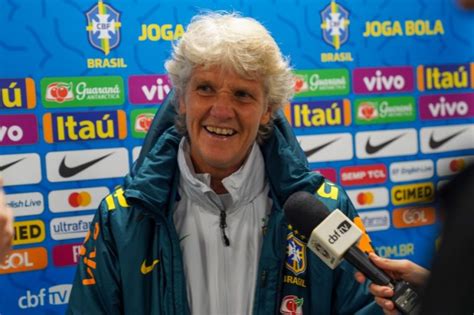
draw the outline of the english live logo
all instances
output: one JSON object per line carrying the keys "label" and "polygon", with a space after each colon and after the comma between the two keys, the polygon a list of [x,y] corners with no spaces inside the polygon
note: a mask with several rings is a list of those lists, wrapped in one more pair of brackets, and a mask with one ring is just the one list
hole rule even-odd
{"label": "english live logo", "polygon": [[[93,6],[90,10],[86,12],[87,23],[86,30],[88,33],[88,39],[90,44],[95,48],[103,52],[106,56],[120,44],[122,24],[120,20],[121,16],[120,12],[110,5],[105,3],[101,0],[98,0],[97,4]],[[127,66],[123,58],[90,58],[86,60],[88,68],[126,68]]]}

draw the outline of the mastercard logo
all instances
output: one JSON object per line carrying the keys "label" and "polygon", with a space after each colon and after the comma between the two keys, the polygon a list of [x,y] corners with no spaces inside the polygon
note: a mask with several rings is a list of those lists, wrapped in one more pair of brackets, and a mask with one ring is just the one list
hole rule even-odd
{"label": "mastercard logo", "polygon": [[374,201],[374,197],[373,193],[369,192],[362,192],[357,195],[357,202],[361,205],[369,205],[373,203]]}
{"label": "mastercard logo", "polygon": [[452,172],[459,172],[464,169],[465,165],[465,163],[464,159],[460,158],[458,159],[454,159],[449,163],[449,167]]}
{"label": "mastercard logo", "polygon": [[68,199],[69,205],[75,208],[88,206],[91,202],[91,196],[88,192],[82,191],[84,192],[74,192],[69,195]]}

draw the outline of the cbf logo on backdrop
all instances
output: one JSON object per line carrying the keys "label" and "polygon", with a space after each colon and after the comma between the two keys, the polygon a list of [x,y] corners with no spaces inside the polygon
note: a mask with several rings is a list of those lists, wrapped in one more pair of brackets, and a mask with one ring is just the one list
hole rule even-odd
{"label": "cbf logo on backdrop", "polygon": [[[348,10],[334,0],[320,12],[321,18],[321,27],[323,40],[328,44],[338,50],[348,41],[349,35],[349,23],[350,25],[349,16],[350,14]],[[338,52],[336,53],[321,53],[321,62],[333,62],[354,61],[350,52]]]}
{"label": "cbf logo on backdrop", "polygon": [[[106,56],[115,48],[119,45],[121,37],[120,29],[122,25],[120,19],[120,12],[118,11],[110,5],[105,3],[101,0],[98,0],[97,4],[93,6],[90,10],[86,12],[87,24],[86,29],[88,33],[88,39],[90,44],[95,48],[103,52]],[[87,61],[88,68],[123,68],[127,67],[123,58],[89,58]]]}
{"label": "cbf logo on backdrop", "polygon": [[86,13],[88,24],[86,28],[89,36],[89,41],[92,46],[102,51],[107,55],[109,54],[111,50],[118,46],[120,42],[120,29],[121,25],[120,18],[120,13],[108,4],[104,4],[101,0]]}

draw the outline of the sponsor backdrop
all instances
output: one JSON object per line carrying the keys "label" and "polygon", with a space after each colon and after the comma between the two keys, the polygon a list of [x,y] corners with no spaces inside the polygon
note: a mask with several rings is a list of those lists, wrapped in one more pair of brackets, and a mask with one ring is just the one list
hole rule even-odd
{"label": "sponsor backdrop", "polygon": [[14,249],[0,265],[0,314],[60,314],[65,310],[77,261],[81,258],[81,244],[99,201],[121,183],[139,152],[143,138],[157,109],[172,87],[162,66],[170,51],[172,41],[180,38],[192,16],[202,9],[236,10],[260,20],[269,28],[294,67],[296,98],[285,107],[285,112],[310,162],[310,166],[345,188],[370,233],[374,245],[382,256],[409,259],[428,266],[437,242],[440,218],[436,190],[474,159],[474,14],[460,10],[454,0],[399,0],[210,1],[203,1],[91,0],[0,0],[0,173],[4,180],[7,201],[16,215]]}

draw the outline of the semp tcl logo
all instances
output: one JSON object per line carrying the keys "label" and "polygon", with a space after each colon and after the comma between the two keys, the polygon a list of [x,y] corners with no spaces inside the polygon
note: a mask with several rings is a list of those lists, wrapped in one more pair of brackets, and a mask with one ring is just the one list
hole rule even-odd
{"label": "semp tcl logo", "polygon": [[25,295],[21,296],[18,300],[18,306],[22,309],[34,308],[47,305],[63,305],[68,303],[72,287],[72,284],[62,284],[54,286],[47,288],[41,288],[37,293],[27,290]]}

